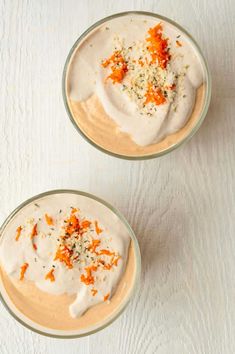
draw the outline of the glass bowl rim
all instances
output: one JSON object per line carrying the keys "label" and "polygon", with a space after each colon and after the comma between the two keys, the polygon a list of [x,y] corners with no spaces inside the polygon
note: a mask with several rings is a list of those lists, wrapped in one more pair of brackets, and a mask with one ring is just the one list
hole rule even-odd
{"label": "glass bowl rim", "polygon": [[[88,27],[78,38],[73,45],[68,54],[65,63],[62,76],[62,93],[64,105],[71,122],[80,135],[91,145],[104,153],[117,158],[128,160],[146,160],[156,158],[164,155],[174,150],[190,140],[200,127],[206,116],[209,106],[211,98],[211,76],[206,58],[205,57],[196,41],[191,34],[177,23],[169,18],[156,13],[143,11],[126,11],[124,12],[116,13],[112,15],[105,17]],[[195,48],[200,57],[204,72],[206,85],[203,106],[198,119],[196,123],[186,136],[182,139],[169,147],[159,152],[153,153],[146,155],[133,156],[131,155],[123,155],[118,153],[112,152],[97,144],[82,131],[76,122],[69,107],[66,91],[67,81],[67,75],[71,58],[79,44],[90,32],[102,24],[108,21],[120,17],[127,15],[143,15],[156,18],[169,23],[177,28],[188,37],[192,44]]]}
{"label": "glass bowl rim", "polygon": [[134,232],[129,224],[126,219],[120,211],[104,200],[90,193],[78,190],[72,189],[54,189],[56,190],[51,190],[41,193],[29,198],[17,206],[8,216],[5,220],[0,227],[0,238],[5,228],[15,215],[22,209],[27,205],[39,199],[50,195],[67,193],[79,195],[87,197],[92,199],[102,204],[114,213],[122,222],[127,229],[133,243],[136,265],[136,270],[132,288],[127,295],[125,299],[121,304],[117,313],[112,316],[103,324],[94,329],[89,330],[86,332],[79,334],[73,334],[69,335],[61,334],[54,334],[45,332],[32,327],[17,316],[14,312],[8,305],[0,290],[0,300],[3,305],[10,315],[18,322],[25,327],[32,331],[47,337],[63,339],[73,339],[82,337],[90,335],[95,333],[107,327],[115,321],[124,311],[138,289],[140,284],[141,268],[141,255],[139,246],[137,238]]}

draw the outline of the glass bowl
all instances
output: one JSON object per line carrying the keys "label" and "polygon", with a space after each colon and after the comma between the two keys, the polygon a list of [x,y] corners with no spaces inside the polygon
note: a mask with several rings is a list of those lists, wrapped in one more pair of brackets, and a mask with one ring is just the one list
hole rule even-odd
{"label": "glass bowl", "polygon": [[[69,117],[74,126],[81,136],[96,148],[112,156],[124,159],[133,160],[144,160],[158,157],[170,152],[180,146],[191,138],[196,132],[198,130],[204,119],[208,110],[211,96],[211,78],[206,60],[198,45],[191,35],[183,28],[175,22],[168,18],[154,13],[139,11],[129,11],[112,15],[100,20],[87,29],[76,41],[72,47],[67,57],[63,71],[62,84],[62,91],[65,107]],[[99,145],[84,133],[75,120],[71,111],[68,101],[67,89],[68,85],[68,75],[71,62],[79,44],[95,29],[106,22],[119,17],[128,16],[131,15],[142,15],[151,17],[161,21],[167,22],[174,26],[186,36],[201,61],[204,77],[204,82],[205,86],[203,103],[198,117],[196,121],[192,126],[187,133],[183,134],[183,137],[174,143],[157,152],[144,155],[126,155],[113,152]]]}
{"label": "glass bowl", "polygon": [[137,239],[133,231],[128,223],[121,213],[107,202],[91,194],[75,190],[59,189],[61,190],[54,190],[45,192],[35,196],[27,200],[21,204],[9,215],[0,228],[0,241],[2,236],[3,232],[6,227],[21,210],[28,205],[37,201],[47,196],[62,194],[72,194],[84,196],[97,202],[98,203],[102,204],[118,217],[126,229],[131,239],[135,258],[135,273],[132,281],[132,285],[123,300],[115,310],[103,321],[101,321],[90,327],[78,330],[60,330],[48,328],[38,324],[22,314],[10,299],[4,287],[1,275],[0,278],[0,299],[7,310],[18,322],[29,329],[45,336],[59,338],[77,338],[95,333],[109,325],[120,316],[120,315],[124,310],[132,297],[136,292],[140,281],[141,263],[141,257]]}

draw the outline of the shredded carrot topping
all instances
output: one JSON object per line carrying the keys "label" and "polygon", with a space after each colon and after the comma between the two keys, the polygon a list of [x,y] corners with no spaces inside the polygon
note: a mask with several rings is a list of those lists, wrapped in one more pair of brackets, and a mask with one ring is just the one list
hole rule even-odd
{"label": "shredded carrot topping", "polygon": [[67,221],[68,225],[66,228],[66,233],[70,235],[71,235],[75,232],[78,232],[80,228],[79,221],[77,217],[72,213],[71,213],[70,217]]}
{"label": "shredded carrot topping", "polygon": [[20,278],[21,282],[24,278],[24,275],[29,265],[28,263],[24,263],[21,267]]}
{"label": "shredded carrot topping", "polygon": [[[80,277],[81,282],[88,286],[92,285],[91,288],[92,297],[96,295],[98,291],[94,286],[96,279],[95,273],[98,269],[109,270],[118,265],[118,261],[121,257],[116,252],[104,248],[98,251],[96,247],[100,246],[102,239],[94,238],[91,235],[96,233],[98,235],[103,231],[99,226],[97,221],[90,221],[86,219],[81,222],[75,214],[78,209],[73,208],[68,218],[64,222],[62,227],[63,233],[57,240],[60,243],[55,252],[54,261],[61,262],[70,269],[74,267],[76,261],[81,257],[81,261],[78,263],[84,263],[83,273]],[[35,223],[31,231],[31,241],[33,249],[36,251],[38,248],[34,238],[38,233],[38,224]],[[56,279],[54,273],[55,270],[53,266],[48,273],[44,275],[45,279],[53,283]],[[21,266],[20,275],[20,280],[23,280],[29,264],[25,263]],[[45,219],[48,225],[54,225],[55,219],[54,220],[47,214],[45,214]],[[19,239],[22,228],[20,225],[16,231],[16,240]],[[109,298],[110,294],[104,295],[104,302]],[[91,224],[95,226],[87,230]]]}
{"label": "shredded carrot topping", "polygon": [[104,269],[106,270],[110,270],[112,268],[112,264],[108,263],[104,264]]}
{"label": "shredded carrot topping", "polygon": [[112,260],[112,264],[116,266],[118,265],[118,262],[121,257],[122,256],[118,256]]}
{"label": "shredded carrot topping", "polygon": [[84,222],[83,220],[81,224],[82,228],[86,229],[87,228],[91,225],[91,222],[88,220],[84,220]]}
{"label": "shredded carrot topping", "polygon": [[160,23],[155,26],[156,27],[150,28],[148,32],[149,36],[146,40],[149,44],[148,49],[150,53],[152,58],[152,62],[150,63],[155,63],[157,59],[158,61],[159,66],[163,69],[165,69],[171,57],[168,51],[168,39],[166,38],[164,39],[162,35],[162,27],[161,23]]}
{"label": "shredded carrot topping", "polygon": [[120,255],[115,255],[115,253],[111,252],[108,250],[102,250],[97,254],[102,255],[104,255],[113,256],[110,262],[111,263],[104,263],[106,262],[102,259],[98,259],[98,263],[102,264],[104,269],[106,270],[110,270],[113,266],[118,266],[118,262],[121,257]]}
{"label": "shredded carrot topping", "polygon": [[128,70],[127,65],[123,57],[120,52],[121,51],[115,51],[111,56],[111,57],[107,59],[102,62],[102,66],[105,68],[110,65],[111,65],[111,68],[112,72],[107,78],[107,79],[111,79],[113,82],[114,83],[120,83],[123,79],[125,75]]}
{"label": "shredded carrot topping", "polygon": [[157,104],[155,105],[160,105],[164,103],[165,103],[166,99],[163,94],[160,88],[156,88],[153,84],[150,83],[149,82],[147,91],[145,95],[146,99],[145,104],[152,103]]}
{"label": "shredded carrot topping", "polygon": [[79,210],[76,208],[72,208],[71,214],[72,213],[73,214],[77,212]]}
{"label": "shredded carrot topping", "polygon": [[53,282],[55,281],[54,270],[55,269],[52,269],[46,274],[45,279],[46,280],[51,280],[49,281]]}
{"label": "shredded carrot topping", "polygon": [[101,259],[98,259],[98,263],[103,264],[101,265],[105,265],[105,261]]}
{"label": "shredded carrot topping", "polygon": [[96,249],[99,245],[101,241],[97,239],[93,239],[91,244],[88,248],[91,252],[95,253],[96,251]]}
{"label": "shredded carrot topping", "polygon": [[110,293],[106,294],[104,297],[104,301],[107,301],[110,295]]}
{"label": "shredded carrot topping", "polygon": [[102,233],[103,230],[100,228],[99,229],[98,223],[99,222],[95,221],[95,229],[98,236],[101,232]]}
{"label": "shredded carrot topping", "polygon": [[112,256],[116,253],[110,252],[110,251],[106,249],[103,249],[99,251],[99,255],[103,255]]}
{"label": "shredded carrot topping", "polygon": [[38,234],[37,229],[37,223],[36,223],[33,228],[31,232],[31,239],[33,239],[33,237],[34,237]]}
{"label": "shredded carrot topping", "polygon": [[35,251],[37,250],[37,246],[34,242],[33,244],[33,247]]}
{"label": "shredded carrot topping", "polygon": [[66,266],[71,269],[73,266],[71,262],[70,258],[73,252],[73,251],[68,249],[66,246],[63,246],[58,248],[55,256],[54,261],[59,260],[61,262],[65,263]]}
{"label": "shredded carrot topping", "polygon": [[176,89],[176,84],[171,84],[173,85],[170,85],[169,89],[174,90]]}
{"label": "shredded carrot topping", "polygon": [[15,240],[18,241],[21,234],[22,228],[20,225],[16,230],[16,235]]}
{"label": "shredded carrot topping", "polygon": [[86,277],[83,273],[80,278],[82,282],[86,284],[87,285],[94,284],[94,276],[92,275],[92,271],[96,271],[97,270],[97,266],[91,265],[93,266],[87,267],[85,269],[86,273]]}
{"label": "shredded carrot topping", "polygon": [[54,223],[52,217],[51,217],[47,214],[45,214],[45,217],[46,221],[49,226],[54,225]]}
{"label": "shredded carrot topping", "polygon": [[98,290],[94,288],[91,289],[92,296],[95,296],[97,294]]}
{"label": "shredded carrot topping", "polygon": [[180,46],[181,48],[182,44],[180,41],[176,40],[176,43],[179,48]]}
{"label": "shredded carrot topping", "polygon": [[[158,106],[163,104],[167,101],[166,97],[172,100],[174,96],[172,93],[168,96],[167,88],[164,87],[163,78],[163,70],[165,71],[171,58],[169,39],[165,37],[162,23],[159,23],[155,26],[149,29],[140,54],[140,48],[135,42],[132,46],[125,48],[125,46],[119,50],[115,50],[109,58],[103,61],[101,65],[105,68],[110,68],[112,72],[106,79],[111,79],[115,83],[121,83],[127,73],[127,78],[122,86],[122,90],[126,92],[130,98],[137,102],[137,103],[150,117],[154,113],[151,105],[147,107],[148,102]],[[159,75],[159,80],[155,81],[155,69]],[[137,49],[138,58],[136,55],[135,49],[131,55],[132,48]],[[177,46],[183,46],[180,42],[176,41]],[[136,69],[136,65],[132,65],[137,63],[137,72]],[[157,86],[152,83],[157,82]]]}

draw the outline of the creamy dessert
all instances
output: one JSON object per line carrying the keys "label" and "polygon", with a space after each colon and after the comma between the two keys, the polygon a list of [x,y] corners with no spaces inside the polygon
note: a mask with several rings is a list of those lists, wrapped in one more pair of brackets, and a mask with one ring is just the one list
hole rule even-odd
{"label": "creamy dessert", "polygon": [[205,97],[205,82],[203,60],[187,35],[172,24],[147,15],[135,14],[131,14],[110,19],[98,25],[79,41],[68,63],[65,82],[67,104],[71,115],[81,131],[93,142],[104,149],[116,154],[128,156],[140,156],[149,155],[160,152],[181,141],[189,134],[199,119],[204,105]]}
{"label": "creamy dessert", "polygon": [[130,293],[135,282],[136,274],[136,263],[133,243],[128,229],[116,214],[103,204],[86,196],[70,193],[63,193],[44,196],[20,209],[4,229],[0,239],[1,290],[4,298],[13,312],[15,307],[23,316],[26,323],[28,319],[40,327],[62,331],[77,333],[103,325],[120,309]]}

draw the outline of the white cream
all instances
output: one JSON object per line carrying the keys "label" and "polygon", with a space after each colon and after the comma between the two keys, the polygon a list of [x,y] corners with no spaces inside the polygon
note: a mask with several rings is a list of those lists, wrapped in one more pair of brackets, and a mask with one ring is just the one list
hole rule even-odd
{"label": "white cream", "polygon": [[[85,196],[74,194],[63,193],[47,196],[39,199],[26,206],[17,213],[9,223],[4,230],[0,240],[0,259],[1,265],[9,276],[19,279],[21,266],[25,263],[29,264],[24,276],[24,281],[30,280],[40,289],[48,293],[60,295],[61,294],[76,294],[76,300],[71,304],[69,309],[71,317],[79,317],[88,309],[96,304],[104,301],[104,296],[110,294],[109,298],[111,298],[122,275],[126,266],[130,237],[125,225],[121,221],[113,212],[102,204]],[[84,268],[89,265],[90,259],[88,262],[74,263],[72,269],[67,268],[64,263],[54,259],[58,244],[59,237],[61,236],[61,227],[71,211],[71,206],[80,209],[79,216],[92,221],[97,220],[99,225],[104,231],[98,236],[92,227],[87,237],[91,239],[91,237],[102,240],[100,244],[97,248],[97,251],[109,247],[110,251],[114,251],[121,256],[116,266],[109,270],[103,270],[99,268],[93,273],[95,281],[93,285],[86,285],[80,280],[81,275],[86,273]],[[33,242],[37,245],[37,250],[33,249],[32,241],[30,236],[34,222],[38,222],[38,235],[33,238]],[[46,280],[45,275],[52,269],[52,265],[55,265],[54,271],[55,281]],[[48,226],[44,216],[46,213],[51,216],[53,220],[57,220],[56,224],[52,226]],[[16,230],[19,225],[24,226],[18,241],[15,240],[16,234]],[[92,296],[91,289],[94,288],[98,291],[96,295]]]}
{"label": "white cream", "polygon": [[[168,135],[177,131],[185,125],[192,112],[194,106],[197,88],[204,82],[203,71],[200,58],[187,36],[172,25],[159,19],[142,15],[128,15],[113,19],[101,25],[90,33],[81,43],[73,55],[72,60],[67,79],[69,98],[75,101],[86,101],[93,93],[97,95],[109,117],[115,121],[119,130],[129,134],[134,142],[141,146],[146,146],[158,142]],[[122,85],[118,84],[113,84],[111,80],[105,80],[109,72],[101,66],[101,60],[109,57],[114,52],[118,37],[120,41],[124,43],[125,47],[132,46],[133,42],[144,41],[146,37],[148,29],[155,26],[161,21],[163,28],[163,34],[168,37],[172,55],[169,66],[168,72],[173,75],[181,74],[185,71],[185,76],[181,77],[180,85],[177,85],[176,94],[173,102],[168,102],[158,106],[156,112],[150,117],[140,111],[136,103],[129,98],[122,90]],[[183,45],[178,47],[175,40],[179,40]],[[169,76],[169,84],[171,79]]]}

